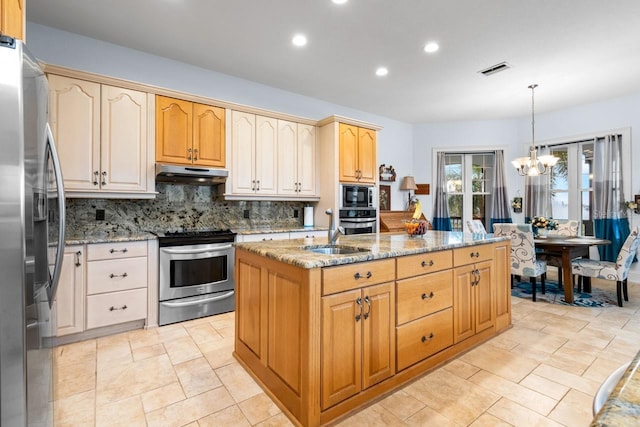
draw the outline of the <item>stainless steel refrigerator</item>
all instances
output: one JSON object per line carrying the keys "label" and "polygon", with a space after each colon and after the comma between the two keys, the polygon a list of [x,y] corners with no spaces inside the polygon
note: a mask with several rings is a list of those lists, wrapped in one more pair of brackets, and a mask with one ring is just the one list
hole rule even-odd
{"label": "stainless steel refrigerator", "polygon": [[22,42],[0,34],[0,425],[4,427],[23,426],[49,426],[53,424],[52,367],[52,339],[55,334],[55,321],[51,311],[61,268],[64,243],[64,198],[61,173],[48,121],[48,86],[46,78],[35,59],[25,48]]}

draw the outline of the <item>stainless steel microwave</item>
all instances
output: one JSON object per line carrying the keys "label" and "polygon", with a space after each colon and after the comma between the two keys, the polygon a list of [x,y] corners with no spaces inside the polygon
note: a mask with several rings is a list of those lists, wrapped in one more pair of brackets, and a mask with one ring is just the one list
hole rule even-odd
{"label": "stainless steel microwave", "polygon": [[376,207],[375,187],[371,186],[340,184],[340,209],[348,209],[361,208],[370,209]]}

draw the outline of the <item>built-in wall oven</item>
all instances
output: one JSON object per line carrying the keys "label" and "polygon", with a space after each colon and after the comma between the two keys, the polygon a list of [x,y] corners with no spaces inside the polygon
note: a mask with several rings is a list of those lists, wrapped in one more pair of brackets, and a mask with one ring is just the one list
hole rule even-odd
{"label": "built-in wall oven", "polygon": [[344,228],[346,235],[357,234],[374,233],[376,232],[377,214],[377,209],[357,208],[351,209],[339,209],[339,225]]}
{"label": "built-in wall oven", "polygon": [[231,311],[235,309],[234,256],[233,243],[236,235],[228,230],[212,230],[214,231],[163,233],[159,237],[159,325],[163,325]]}

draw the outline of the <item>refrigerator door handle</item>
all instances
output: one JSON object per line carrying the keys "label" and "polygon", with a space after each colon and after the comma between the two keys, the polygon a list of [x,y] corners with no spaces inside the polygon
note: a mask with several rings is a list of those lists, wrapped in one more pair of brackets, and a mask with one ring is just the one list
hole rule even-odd
{"label": "refrigerator door handle", "polygon": [[65,242],[65,228],[66,224],[65,215],[65,199],[62,173],[59,160],[50,126],[47,122],[46,128],[47,138],[47,145],[50,152],[55,176],[58,197],[59,219],[59,228],[56,257],[53,273],[51,279],[49,294],[49,305],[52,306],[57,289],[61,273]]}

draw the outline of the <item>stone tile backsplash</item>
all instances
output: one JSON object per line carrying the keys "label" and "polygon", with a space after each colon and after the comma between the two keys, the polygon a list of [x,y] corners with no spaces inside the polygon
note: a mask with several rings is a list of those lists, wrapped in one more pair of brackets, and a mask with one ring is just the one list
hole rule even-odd
{"label": "stone tile backsplash", "polygon": [[[77,233],[108,232],[134,232],[147,231],[154,232],[188,230],[229,228],[233,229],[262,228],[297,228],[303,226],[303,209],[306,202],[228,201],[216,193],[215,187],[157,183],[156,188],[159,194],[153,200],[109,199],[67,199],[67,231]],[[96,220],[96,209],[105,209],[105,220]],[[249,211],[249,219],[244,218],[245,211]],[[298,217],[294,217],[294,210],[298,210]]]}

